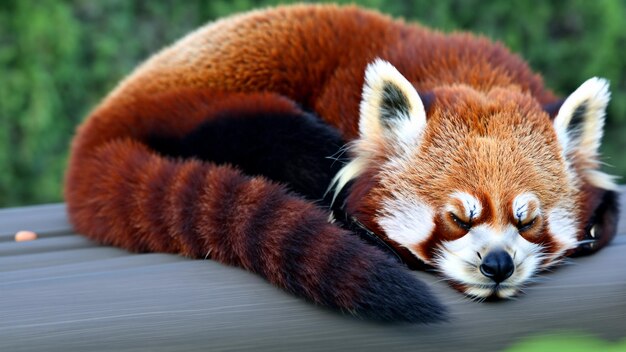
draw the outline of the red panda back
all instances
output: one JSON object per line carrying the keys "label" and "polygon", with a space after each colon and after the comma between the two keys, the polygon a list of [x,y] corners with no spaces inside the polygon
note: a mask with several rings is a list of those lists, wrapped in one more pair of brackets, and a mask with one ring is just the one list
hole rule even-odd
{"label": "red panda back", "polygon": [[530,92],[539,102],[546,103],[554,100],[552,93],[544,88],[541,78],[530,70],[525,62],[502,46],[483,38],[464,33],[446,35],[414,24],[407,24],[376,12],[352,6],[340,7],[333,5],[297,5],[262,11],[255,11],[223,19],[196,30],[153,56],[126,78],[100,105],[97,109],[120,106],[126,101],[138,97],[185,88],[199,88],[223,92],[251,92],[268,91],[286,96],[305,108],[313,111],[336,127],[350,140],[358,135],[358,110],[365,66],[378,57],[393,63],[419,91],[427,92],[438,86],[456,83],[463,83],[484,91],[496,86],[517,86],[520,90]]}

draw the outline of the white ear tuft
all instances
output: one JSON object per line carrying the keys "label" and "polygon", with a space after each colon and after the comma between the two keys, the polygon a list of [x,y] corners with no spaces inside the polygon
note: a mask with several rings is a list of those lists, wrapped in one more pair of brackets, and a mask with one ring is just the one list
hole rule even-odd
{"label": "white ear tuft", "polygon": [[422,102],[417,92],[409,81],[392,65],[388,62],[377,58],[373,63],[368,65],[365,72],[365,81],[360,108],[360,118],[359,127],[361,138],[368,139],[382,137],[407,145],[412,145],[417,142],[426,124],[426,113]]}
{"label": "white ear tuft", "polygon": [[556,130],[559,141],[563,147],[566,155],[574,151],[580,151],[590,156],[595,157],[597,153],[603,133],[605,111],[610,99],[609,82],[605,79],[594,77],[585,82],[565,100],[558,113],[554,121],[554,126]]}
{"label": "white ear tuft", "polygon": [[615,191],[619,191],[619,187],[617,183],[619,177],[617,176],[610,175],[598,170],[591,169],[585,171],[585,176],[588,182],[593,185],[599,188]]}

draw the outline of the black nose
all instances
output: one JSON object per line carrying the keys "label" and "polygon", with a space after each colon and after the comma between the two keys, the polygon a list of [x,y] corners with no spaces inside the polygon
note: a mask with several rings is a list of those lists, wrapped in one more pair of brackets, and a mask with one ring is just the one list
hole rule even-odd
{"label": "black nose", "polygon": [[480,266],[480,270],[482,274],[496,282],[499,283],[507,279],[513,274],[515,267],[512,259],[508,253],[502,250],[489,252],[484,258]]}

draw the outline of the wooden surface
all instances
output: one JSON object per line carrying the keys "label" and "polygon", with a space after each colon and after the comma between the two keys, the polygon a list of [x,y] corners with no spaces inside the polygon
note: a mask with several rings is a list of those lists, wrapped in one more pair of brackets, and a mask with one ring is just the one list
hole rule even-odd
{"label": "wooden surface", "polygon": [[[267,351],[352,350],[364,351],[451,350],[483,351],[500,350],[521,338],[540,333],[572,331],[591,334],[606,339],[623,339],[626,335],[626,224],[620,223],[618,236],[612,245],[594,256],[576,259],[541,278],[539,282],[527,288],[526,294],[513,301],[480,304],[469,301],[433,276],[422,272],[415,274],[432,284],[433,289],[449,304],[453,315],[450,323],[429,326],[387,325],[361,321],[319,308],[279,291],[254,275],[210,261],[195,261],[164,254],[132,254],[113,248],[99,246],[73,233],[65,218],[65,207],[60,204],[0,210],[0,351],[210,351],[243,350]],[[13,234],[22,229],[37,231],[41,238],[31,242],[13,243]]]}

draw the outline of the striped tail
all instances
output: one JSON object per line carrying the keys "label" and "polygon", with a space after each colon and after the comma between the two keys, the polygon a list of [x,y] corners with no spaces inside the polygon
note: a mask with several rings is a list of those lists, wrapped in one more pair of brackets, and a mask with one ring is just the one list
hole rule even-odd
{"label": "striped tail", "polygon": [[[78,231],[100,242],[136,251],[177,253],[192,258],[210,258],[229,265],[238,266],[258,274],[287,291],[321,305],[347,312],[360,317],[387,321],[432,322],[444,319],[445,310],[430,293],[429,289],[406,269],[380,250],[363,242],[356,236],[328,221],[328,213],[311,202],[264,178],[247,176],[236,168],[193,159],[178,159],[162,156],[146,145],[145,140],[149,134],[150,123],[174,134],[183,134],[211,116],[212,109],[223,109],[229,100],[236,101],[240,110],[243,97],[250,109],[292,109],[292,114],[300,111],[279,97],[270,98],[278,101],[267,107],[269,96],[239,96],[223,97],[214,106],[206,102],[216,96],[188,94],[184,97],[172,95],[141,103],[136,101],[121,110],[98,109],[81,128],[75,140],[67,176],[66,195],[71,220]],[[160,109],[144,108],[151,102],[162,104]],[[179,109],[182,101],[186,109]]]}

